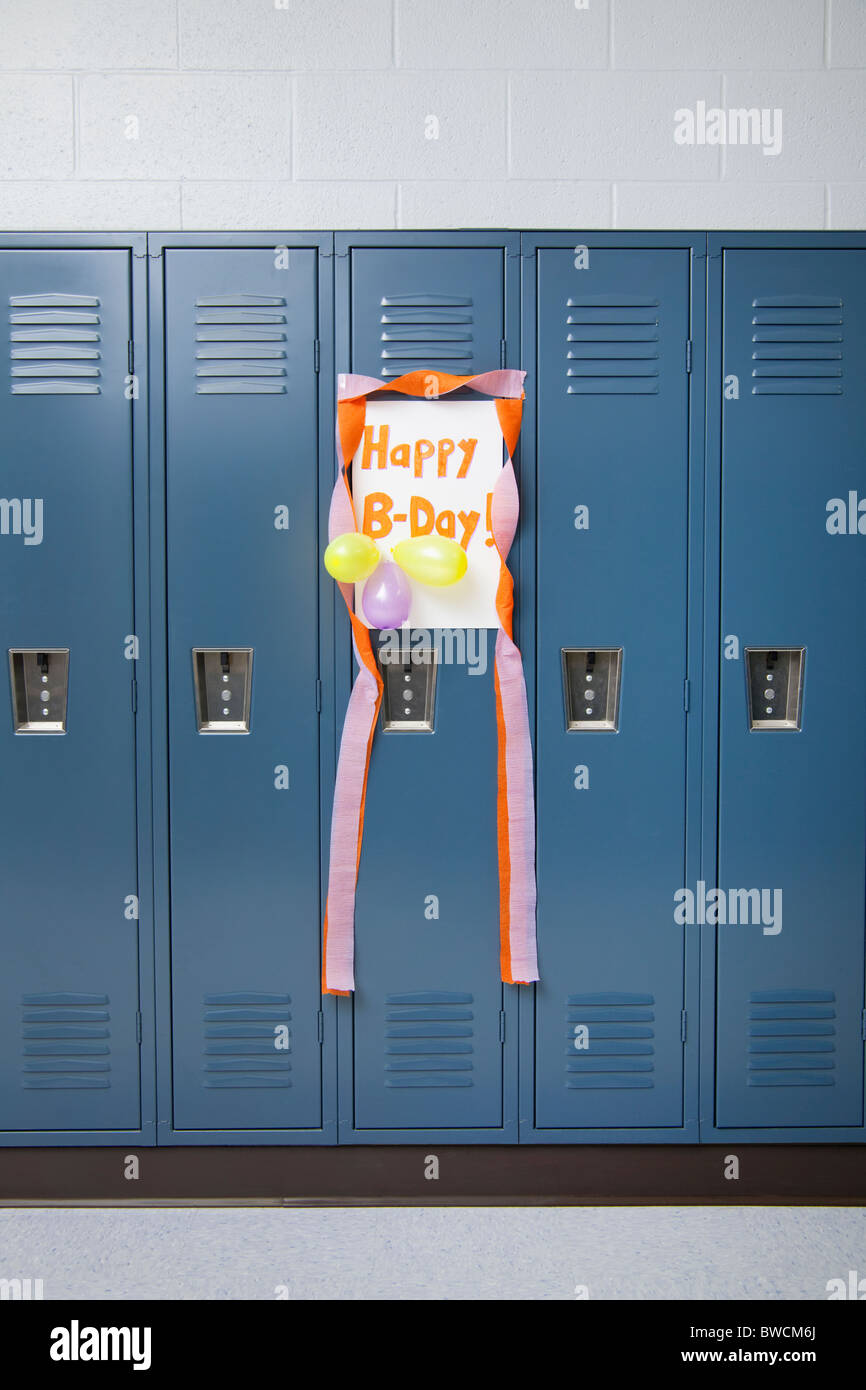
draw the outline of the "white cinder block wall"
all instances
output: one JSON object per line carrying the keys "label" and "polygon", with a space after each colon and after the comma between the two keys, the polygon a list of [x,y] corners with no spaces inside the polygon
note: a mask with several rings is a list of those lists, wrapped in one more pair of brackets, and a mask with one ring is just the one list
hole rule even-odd
{"label": "white cinder block wall", "polygon": [[[866,0],[0,0],[0,227],[7,229],[125,229],[511,227],[863,228],[866,217]],[[781,111],[781,151],[768,155],[756,144],[677,143],[675,112],[699,105]]]}

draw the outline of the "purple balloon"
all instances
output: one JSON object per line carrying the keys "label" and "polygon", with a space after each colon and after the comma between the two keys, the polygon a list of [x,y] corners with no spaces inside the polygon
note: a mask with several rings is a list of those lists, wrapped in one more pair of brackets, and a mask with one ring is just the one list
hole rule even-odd
{"label": "purple balloon", "polygon": [[400,627],[408,618],[411,602],[411,589],[407,578],[402,569],[394,562],[382,560],[366,582],[362,603],[364,615],[372,628],[387,629]]}

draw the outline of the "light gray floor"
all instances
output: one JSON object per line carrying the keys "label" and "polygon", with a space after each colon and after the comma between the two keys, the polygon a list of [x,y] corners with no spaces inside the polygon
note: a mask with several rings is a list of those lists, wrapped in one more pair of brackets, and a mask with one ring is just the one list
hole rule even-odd
{"label": "light gray floor", "polygon": [[0,1278],[43,1279],[45,1298],[248,1299],[446,1299],[569,1300],[582,1285],[593,1299],[826,1299],[828,1279],[866,1276],[866,1210],[854,1208],[652,1208],[152,1209],[0,1209]]}

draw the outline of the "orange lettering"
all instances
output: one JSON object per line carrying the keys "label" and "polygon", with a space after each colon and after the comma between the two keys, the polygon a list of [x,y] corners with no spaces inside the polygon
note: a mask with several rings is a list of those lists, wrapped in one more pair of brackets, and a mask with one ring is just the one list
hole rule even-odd
{"label": "orange lettering", "polygon": [[[415,536],[429,534],[433,529],[435,514],[435,510],[431,503],[422,497],[413,496],[410,501],[410,508],[409,519],[411,536]],[[419,518],[423,512],[424,516],[423,523]]]}
{"label": "orange lettering", "polygon": [[375,426],[367,425],[364,429],[364,437],[361,467],[368,470],[371,466],[371,460],[373,453],[377,455],[379,468],[384,469],[387,465],[388,446],[390,429],[389,425],[381,425],[378,441],[374,442]]}
{"label": "orange lettering", "polygon": [[439,441],[438,448],[437,463],[438,465],[437,474],[440,478],[446,476],[446,470],[448,457],[453,453],[455,446],[454,441],[449,438],[444,438]]}
{"label": "orange lettering", "polygon": [[365,499],[362,532],[374,539],[379,539],[388,535],[392,529],[392,523],[389,514],[393,506],[393,500],[386,492],[369,493]]}
{"label": "orange lettering", "polygon": [[460,541],[462,548],[466,549],[480,518],[480,513],[476,511],[472,511],[468,513],[462,512],[458,512],[458,518],[463,528],[463,535]]}
{"label": "orange lettering", "polygon": [[459,441],[459,447],[463,452],[464,456],[457,473],[457,478],[462,478],[466,476],[473,457],[477,443],[477,438],[472,438]]}
{"label": "orange lettering", "polygon": [[436,530],[442,535],[448,538],[454,538],[455,534],[455,515],[453,511],[449,510],[445,510],[439,516],[436,521]]}
{"label": "orange lettering", "polygon": [[391,452],[390,458],[392,466],[397,466],[408,467],[410,458],[410,445],[407,443],[396,446]]}
{"label": "orange lettering", "polygon": [[421,478],[423,467],[423,461],[433,455],[434,451],[434,446],[431,440],[421,439],[415,442],[414,459],[414,475]]}

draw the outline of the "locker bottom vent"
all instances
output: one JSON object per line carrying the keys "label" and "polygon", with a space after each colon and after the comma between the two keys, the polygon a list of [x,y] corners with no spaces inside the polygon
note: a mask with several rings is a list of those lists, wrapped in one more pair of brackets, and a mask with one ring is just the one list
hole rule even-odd
{"label": "locker bottom vent", "polygon": [[578,1090],[629,1089],[648,1089],[654,1086],[654,995],[613,991],[607,992],[571,994],[567,1001],[566,1088]]}
{"label": "locker bottom vent", "polygon": [[110,1020],[108,995],[59,992],[22,995],[22,1046],[21,1087],[30,1090],[80,1090],[107,1089],[111,1086]]}
{"label": "locker bottom vent", "polygon": [[292,1086],[290,1053],[292,1048],[290,997],[287,993],[236,992],[204,995],[204,1043],[203,1086],[207,1089],[284,1088]]}
{"label": "locker bottom vent", "polygon": [[428,990],[410,993],[386,995],[385,1003],[385,1086],[389,1088],[444,1087],[469,1087],[473,1085],[473,1018],[471,993]]}
{"label": "locker bottom vent", "polygon": [[749,996],[747,1086],[752,1087],[835,1086],[835,993],[829,990],[787,988],[752,992]]}

